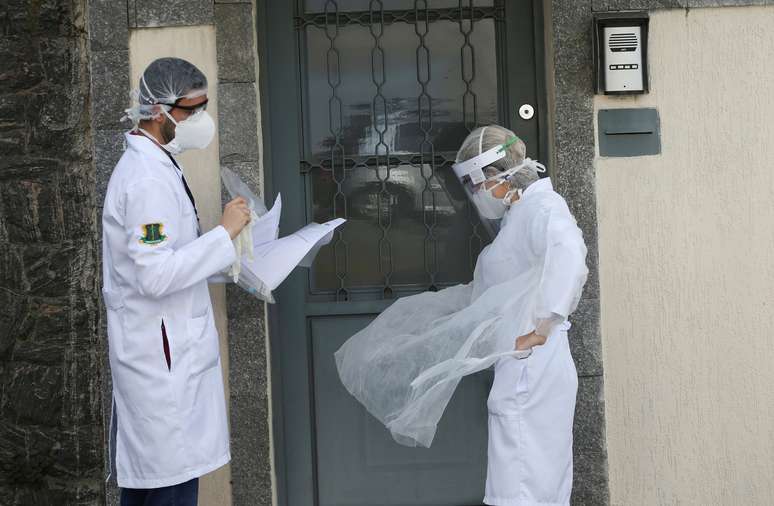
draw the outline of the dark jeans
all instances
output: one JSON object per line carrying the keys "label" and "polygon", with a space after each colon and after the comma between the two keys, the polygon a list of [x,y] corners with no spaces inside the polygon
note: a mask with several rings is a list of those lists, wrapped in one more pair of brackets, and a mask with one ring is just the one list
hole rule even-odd
{"label": "dark jeans", "polygon": [[121,493],[120,506],[197,506],[198,500],[198,477],[187,482],[176,485],[154,489],[131,489],[125,488],[121,489]]}

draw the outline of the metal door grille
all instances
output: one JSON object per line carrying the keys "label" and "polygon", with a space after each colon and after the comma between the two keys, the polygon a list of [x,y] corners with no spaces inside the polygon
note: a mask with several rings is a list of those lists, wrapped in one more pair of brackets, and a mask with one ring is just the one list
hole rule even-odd
{"label": "metal door grille", "polygon": [[[318,275],[310,276],[310,294],[338,301],[393,297],[402,292],[433,290],[469,280],[477,255],[487,240],[474,211],[463,197],[464,208],[454,214],[464,213],[465,229],[458,225],[454,231],[467,234],[467,271],[463,276],[440,272],[446,245],[438,234],[449,236],[448,229],[439,232],[439,214],[447,221],[449,212],[440,212],[439,197],[453,204],[463,202],[450,196],[454,189],[448,184],[455,153],[449,146],[459,144],[468,132],[480,124],[479,97],[474,86],[477,78],[475,41],[476,29],[488,19],[496,31],[504,22],[504,8],[501,0],[487,2],[459,1],[456,7],[431,8],[432,1],[414,0],[412,9],[388,10],[384,5],[396,2],[374,0],[361,2],[368,8],[358,11],[340,9],[341,0],[317,1],[323,12],[308,12],[303,0],[296,4],[295,26],[298,35],[303,88],[309,86],[312,92],[302,93],[304,128],[300,169],[306,183],[308,204],[314,219],[352,218],[355,207],[348,192],[358,185],[368,188],[367,205],[359,208],[374,208],[369,218],[374,232],[372,251],[363,243],[353,252],[353,244],[361,238],[346,225],[338,230],[326,253],[321,252],[313,268]],[[427,37],[443,22],[456,24],[460,38],[457,74],[462,91],[457,98],[462,109],[458,129],[445,123],[443,128],[456,134],[443,137],[445,145],[438,148],[439,132],[435,129],[433,86],[433,54]],[[343,89],[343,60],[357,45],[348,40],[343,51],[342,32],[353,27],[363,27],[363,41],[369,41],[370,69],[362,68],[359,72],[370,75],[370,124],[364,126],[367,148],[355,148],[348,138],[345,113],[347,90]],[[388,98],[386,88],[395,75],[388,75],[387,61],[391,45],[386,40],[385,31],[395,23],[413,27],[416,89],[415,103]],[[421,274],[395,260],[395,242],[404,240],[395,230],[398,219],[395,210],[410,197],[399,193],[396,177],[413,180],[417,207],[421,207],[421,216],[414,219],[423,228]],[[320,106],[311,97],[313,91],[319,98],[323,92],[307,81],[310,60],[326,78],[317,80],[327,89],[327,136],[315,145],[310,125],[316,117],[310,111],[310,103]],[[416,143],[408,149],[396,149],[399,126],[393,118],[402,114],[415,116]],[[353,258],[374,268],[369,274],[358,277],[352,273]],[[493,45],[484,49],[495,51],[494,37],[490,37]],[[489,110],[487,121],[497,121]]]}

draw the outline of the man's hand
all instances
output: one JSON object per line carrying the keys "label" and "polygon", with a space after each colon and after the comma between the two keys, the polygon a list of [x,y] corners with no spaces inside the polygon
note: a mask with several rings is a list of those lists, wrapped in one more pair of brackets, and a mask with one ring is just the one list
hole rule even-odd
{"label": "man's hand", "polygon": [[250,211],[246,199],[242,197],[237,197],[228,203],[224,208],[221,224],[228,232],[232,240],[235,238],[250,221]]}
{"label": "man's hand", "polygon": [[529,350],[535,346],[539,346],[545,344],[547,337],[539,335],[534,332],[521,336],[516,339],[515,346],[515,350],[520,351]]}

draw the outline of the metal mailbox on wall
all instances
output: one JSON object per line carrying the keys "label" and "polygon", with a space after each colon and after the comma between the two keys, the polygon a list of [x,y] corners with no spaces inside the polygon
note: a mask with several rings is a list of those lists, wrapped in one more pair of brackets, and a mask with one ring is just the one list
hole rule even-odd
{"label": "metal mailbox on wall", "polygon": [[598,127],[600,156],[617,157],[627,157],[653,155],[661,154],[660,135],[660,124],[658,110],[651,108],[642,108],[640,109],[607,109],[598,111]]}

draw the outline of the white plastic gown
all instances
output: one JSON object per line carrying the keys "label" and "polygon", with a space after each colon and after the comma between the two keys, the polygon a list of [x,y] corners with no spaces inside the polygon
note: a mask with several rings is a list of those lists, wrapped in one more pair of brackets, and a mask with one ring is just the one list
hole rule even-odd
{"label": "white plastic gown", "polygon": [[[403,445],[429,447],[433,440],[438,422],[461,378],[503,361],[522,363],[532,362],[538,350],[529,359],[517,360],[512,357],[516,338],[548,323],[553,337],[563,327],[550,324],[564,321],[577,306],[587,274],[585,262],[586,250],[582,235],[563,198],[553,191],[550,180],[546,178],[532,184],[506,214],[496,239],[480,253],[472,283],[403,298],[397,301],[364,329],[350,338],[335,354],[339,375],[346,389],[390,430],[394,439]],[[539,374],[546,364],[537,364],[536,375],[531,375],[530,382],[540,381]]]}

